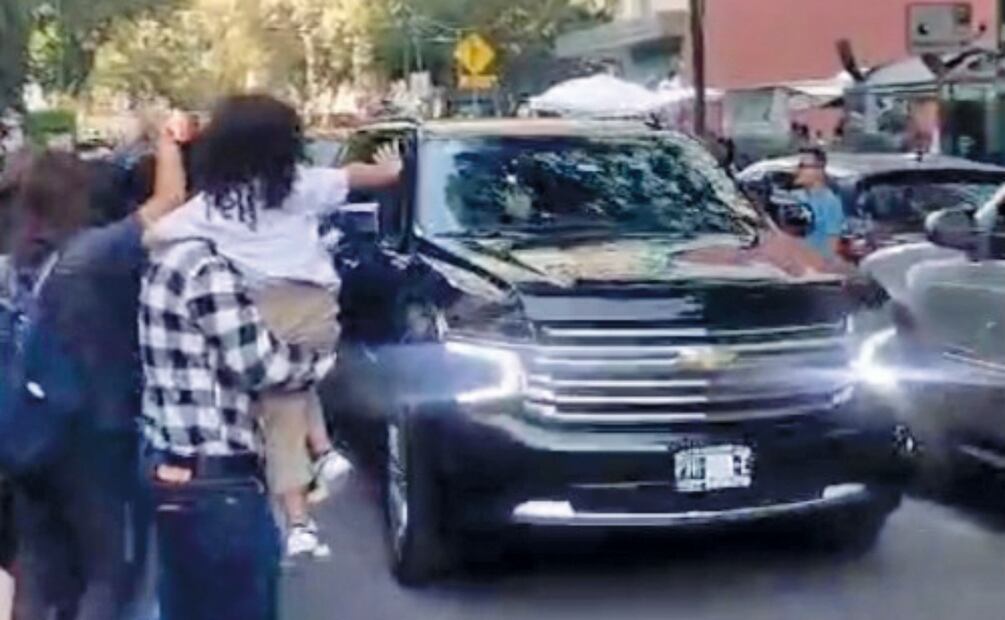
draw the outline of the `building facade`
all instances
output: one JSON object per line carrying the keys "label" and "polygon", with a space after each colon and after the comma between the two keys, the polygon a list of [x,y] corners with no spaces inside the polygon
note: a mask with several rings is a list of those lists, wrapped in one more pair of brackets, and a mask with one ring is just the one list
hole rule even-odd
{"label": "building facade", "polygon": [[[707,75],[710,85],[726,90],[745,89],[774,84],[829,78],[842,69],[836,49],[839,39],[849,39],[861,66],[874,67],[911,57],[908,42],[908,7],[920,3],[946,3],[940,0],[706,0],[705,27],[708,51]],[[973,7],[974,38],[984,35],[992,38],[996,26],[996,0],[964,0]]]}
{"label": "building facade", "polygon": [[623,77],[642,84],[654,85],[679,71],[687,38],[688,26],[688,0],[621,0],[617,5],[613,22],[595,28],[569,33],[559,38],[556,45],[558,57],[568,59],[586,59],[602,63]]}
{"label": "building facade", "polygon": [[[908,7],[921,3],[946,3],[942,0],[704,0],[708,85],[723,90],[751,89],[769,85],[830,78],[842,69],[836,47],[840,39],[849,39],[861,65],[875,67],[909,57],[908,32]],[[656,82],[679,70],[689,74],[689,0],[619,0],[612,23],[560,37],[557,46],[559,57],[585,57],[607,61],[623,75],[642,84]],[[965,0],[973,9],[974,37],[990,36],[996,28],[996,0]]]}

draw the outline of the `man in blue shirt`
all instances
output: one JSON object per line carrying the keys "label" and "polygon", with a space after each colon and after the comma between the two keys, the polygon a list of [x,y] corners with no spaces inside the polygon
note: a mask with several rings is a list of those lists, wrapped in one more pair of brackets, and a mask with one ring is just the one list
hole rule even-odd
{"label": "man in blue shirt", "polygon": [[834,260],[838,258],[839,245],[845,222],[844,210],[840,200],[827,184],[825,171],[827,164],[826,154],[820,149],[812,148],[801,151],[796,177],[796,184],[803,189],[803,197],[813,216],[813,224],[805,239],[806,243],[827,259]]}

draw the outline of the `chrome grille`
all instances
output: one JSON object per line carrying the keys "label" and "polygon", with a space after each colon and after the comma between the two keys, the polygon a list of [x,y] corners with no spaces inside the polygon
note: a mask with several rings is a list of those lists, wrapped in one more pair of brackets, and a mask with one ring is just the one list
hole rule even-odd
{"label": "chrome grille", "polygon": [[666,325],[613,325],[538,324],[538,345],[527,352],[525,361],[528,371],[527,406],[532,412],[561,421],[611,424],[657,422],[733,421],[798,415],[834,407],[849,396],[844,324],[769,327],[753,329],[712,329]]}

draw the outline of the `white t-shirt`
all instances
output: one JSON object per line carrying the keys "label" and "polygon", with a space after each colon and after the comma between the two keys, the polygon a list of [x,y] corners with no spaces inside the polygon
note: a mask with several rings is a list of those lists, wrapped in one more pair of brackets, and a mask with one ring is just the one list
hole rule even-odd
{"label": "white t-shirt", "polygon": [[150,245],[193,237],[211,239],[221,254],[231,260],[247,279],[250,287],[260,290],[272,280],[293,280],[335,289],[340,283],[330,255],[325,249],[319,236],[319,217],[334,212],[346,202],[349,190],[347,172],[338,169],[301,167],[298,172],[292,192],[280,209],[259,209],[255,227],[232,216],[226,217],[210,203],[207,196],[200,194],[156,224],[147,240]]}

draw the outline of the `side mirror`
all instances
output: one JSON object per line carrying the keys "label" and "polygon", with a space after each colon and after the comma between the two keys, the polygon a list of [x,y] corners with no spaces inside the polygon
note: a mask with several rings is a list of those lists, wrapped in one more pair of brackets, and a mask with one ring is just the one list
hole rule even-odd
{"label": "side mirror", "polygon": [[932,213],[926,220],[926,228],[928,239],[937,246],[969,252],[977,251],[978,242],[978,234],[973,215],[973,210],[968,208],[949,208]]}

